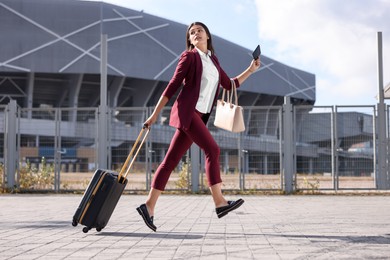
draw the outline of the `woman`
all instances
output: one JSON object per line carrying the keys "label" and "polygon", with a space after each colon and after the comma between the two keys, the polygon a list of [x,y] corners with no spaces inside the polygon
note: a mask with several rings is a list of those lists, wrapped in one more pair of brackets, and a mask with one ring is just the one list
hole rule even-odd
{"label": "woman", "polygon": [[[157,120],[159,113],[179,88],[183,86],[172,108],[170,116],[170,125],[177,128],[164,159],[156,171],[146,203],[141,205],[137,210],[149,228],[156,232],[156,227],[153,222],[154,211],[157,200],[164,189],[171,173],[177,165],[182,157],[194,142],[205,152],[205,169],[209,187],[215,204],[217,216],[221,218],[244,203],[242,199],[235,201],[227,201],[224,197],[221,190],[221,184],[219,156],[220,150],[206,126],[207,121],[213,108],[218,96],[219,85],[228,90],[231,88],[231,80],[220,66],[218,59],[214,54],[211,35],[207,27],[202,22],[194,22],[187,28],[186,41],[187,50],[182,53],[174,74],[159,100],[153,112],[144,124],[149,127]],[[255,71],[260,67],[260,59],[252,60],[249,67],[234,79],[237,88]]]}

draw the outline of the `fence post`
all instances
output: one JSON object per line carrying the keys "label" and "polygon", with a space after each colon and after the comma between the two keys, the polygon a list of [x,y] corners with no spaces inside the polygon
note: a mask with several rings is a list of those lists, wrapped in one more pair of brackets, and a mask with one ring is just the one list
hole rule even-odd
{"label": "fence post", "polygon": [[105,169],[109,168],[108,167],[108,125],[109,127],[108,118],[107,93],[107,35],[101,35],[101,75],[100,84],[101,82],[100,91],[100,105],[98,111],[98,168]]}
{"label": "fence post", "polygon": [[384,101],[383,76],[383,71],[382,48],[382,32],[377,32],[378,50],[378,92],[379,102],[377,106],[378,114],[378,136],[377,140],[378,146],[378,164],[376,176],[377,184],[377,188],[383,190],[389,188],[387,172],[387,153],[386,126],[386,109]]}
{"label": "fence post", "polygon": [[239,182],[239,186],[240,190],[244,190],[245,188],[245,177],[243,167],[243,152],[241,142],[241,134],[239,134],[238,141],[237,140],[238,146],[238,166]]}
{"label": "fence post", "polygon": [[145,142],[145,154],[146,172],[146,190],[150,190],[151,184],[152,166],[153,153],[156,152],[152,150],[152,147],[150,139],[147,139]]}
{"label": "fence post", "polygon": [[378,164],[376,176],[377,188],[383,190],[388,188],[387,169],[387,164],[386,160],[387,156],[387,151],[386,128],[386,117],[385,104],[381,102],[377,104],[378,115],[377,113],[378,119],[378,135],[377,142],[378,146],[377,161]]}
{"label": "fence post", "polygon": [[339,161],[338,154],[338,144],[337,139],[338,141],[337,128],[337,105],[335,108],[333,105],[331,115],[331,162],[333,186],[333,187],[336,192],[339,188],[339,173],[338,169],[339,169],[338,165]]}
{"label": "fence post", "polygon": [[194,144],[192,144],[190,150],[190,155],[191,161],[190,159],[191,169],[191,191],[194,192],[198,192],[199,190],[199,184],[200,164],[200,150],[198,146]]}
{"label": "fence post", "polygon": [[54,152],[54,188],[55,192],[59,192],[60,190],[60,181],[61,161],[62,154],[61,147],[61,109],[56,108],[58,109],[55,109],[55,131]]}
{"label": "fence post", "polygon": [[287,194],[291,194],[294,190],[294,185],[293,181],[294,177],[294,171],[295,167],[294,162],[294,150],[295,152],[294,145],[294,137],[293,130],[294,132],[293,117],[293,107],[291,103],[290,97],[285,97],[285,101],[283,107],[283,166],[284,184],[283,189]]}
{"label": "fence post", "polygon": [[7,188],[13,188],[17,185],[15,179],[17,159],[16,138],[16,130],[17,108],[17,104],[15,100],[11,100],[6,108],[5,120],[6,120],[5,138],[4,136],[5,144],[5,168]]}

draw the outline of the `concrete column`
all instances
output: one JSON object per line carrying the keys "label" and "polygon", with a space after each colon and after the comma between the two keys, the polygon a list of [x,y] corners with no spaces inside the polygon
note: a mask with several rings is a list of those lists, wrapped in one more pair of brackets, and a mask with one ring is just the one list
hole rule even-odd
{"label": "concrete column", "polygon": [[28,109],[27,114],[27,118],[30,119],[32,118],[33,97],[34,89],[34,85],[35,73],[29,73],[28,78],[27,91],[26,95],[27,94],[25,101],[25,107],[29,108]]}
{"label": "concrete column", "polygon": [[263,158],[263,174],[267,175],[268,173],[269,175],[268,168],[268,155],[264,155]]}
{"label": "concrete column", "polygon": [[76,122],[77,120],[77,115],[78,101],[79,93],[81,89],[83,78],[83,74],[79,74],[81,75],[73,75],[70,80],[69,87],[70,91],[69,96],[69,107],[75,108],[69,113],[69,119],[67,119],[71,122]]}

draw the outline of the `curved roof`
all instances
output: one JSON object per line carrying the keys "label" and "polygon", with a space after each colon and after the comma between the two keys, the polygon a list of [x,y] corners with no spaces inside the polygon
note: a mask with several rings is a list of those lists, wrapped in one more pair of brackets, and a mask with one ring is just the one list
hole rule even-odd
{"label": "curved roof", "polygon": [[[154,85],[147,90],[157,94],[162,92],[155,87],[165,85],[172,76],[180,55],[185,48],[185,34],[187,25],[126,8],[101,2],[89,2],[70,0],[0,0],[0,29],[3,38],[0,56],[0,87],[0,95],[13,97],[11,87],[17,85],[22,95],[29,95],[24,87],[32,77],[35,82],[35,99],[50,93],[50,88],[42,82],[57,80],[62,86],[81,81],[80,95],[88,89],[88,83],[94,82],[94,89],[99,81],[92,75],[100,75],[100,44],[101,34],[107,34],[108,44],[108,69],[109,81],[119,81],[114,84],[117,99],[126,89],[126,85],[145,84]],[[288,66],[262,55],[262,67],[239,88],[241,93],[255,93],[279,97],[290,96],[311,104],[315,103],[315,75]],[[216,36],[212,36],[215,50],[223,68],[232,77],[242,72],[249,65],[252,50],[247,49]],[[17,83],[17,76],[12,84],[7,80],[17,75],[25,83]],[[62,90],[53,90],[59,97],[63,94]],[[110,104],[117,105],[122,102],[115,100]],[[83,75],[81,79],[76,75]],[[253,105],[257,103],[249,101]]]}

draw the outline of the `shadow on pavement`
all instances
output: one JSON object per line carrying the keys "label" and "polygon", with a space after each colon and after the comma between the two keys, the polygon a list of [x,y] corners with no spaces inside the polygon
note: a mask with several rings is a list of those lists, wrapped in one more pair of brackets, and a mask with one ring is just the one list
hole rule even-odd
{"label": "shadow on pavement", "polygon": [[160,238],[175,239],[199,239],[203,238],[203,235],[199,235],[184,233],[161,232],[153,233],[141,233],[121,232],[106,232],[102,231],[102,232],[97,234],[97,235],[102,236],[106,236],[133,237],[140,237],[157,238],[162,239]]}
{"label": "shadow on pavement", "polygon": [[71,222],[69,221],[33,221],[29,222],[27,221],[25,222],[20,222],[10,223],[13,225],[18,227],[19,228],[40,228],[45,229],[50,228],[58,228],[71,227]]}
{"label": "shadow on pavement", "polygon": [[269,234],[266,236],[277,236],[289,238],[302,238],[311,240],[313,242],[328,242],[331,240],[335,240],[344,241],[350,243],[376,244],[390,244],[390,235],[388,234],[383,235],[379,236],[366,236],[362,235],[358,236],[350,235],[345,236],[327,235],[289,235],[288,234],[282,235],[273,235]]}

